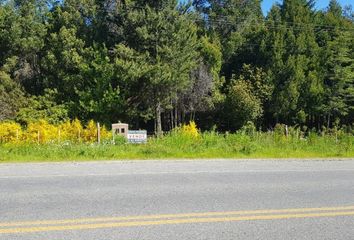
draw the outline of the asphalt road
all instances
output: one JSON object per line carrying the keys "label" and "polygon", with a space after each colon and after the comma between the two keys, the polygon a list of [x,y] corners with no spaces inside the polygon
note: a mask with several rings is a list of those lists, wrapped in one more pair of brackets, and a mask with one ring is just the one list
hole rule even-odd
{"label": "asphalt road", "polygon": [[149,161],[40,164],[0,164],[0,240],[22,239],[27,240],[73,240],[170,239],[231,239],[253,239],[304,239],[354,239],[354,161],[257,161],[253,160],[237,161],[224,160],[206,161]]}

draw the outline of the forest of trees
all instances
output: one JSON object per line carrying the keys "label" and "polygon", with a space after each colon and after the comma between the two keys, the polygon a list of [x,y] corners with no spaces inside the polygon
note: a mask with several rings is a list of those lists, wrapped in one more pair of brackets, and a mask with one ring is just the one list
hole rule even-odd
{"label": "forest of trees", "polygon": [[120,121],[130,123],[133,128],[146,128],[157,133],[170,130],[181,123],[193,120],[204,129],[216,128],[221,131],[234,131],[251,121],[261,130],[271,129],[278,123],[318,129],[329,128],[338,125],[353,125],[354,115],[354,14],[350,6],[342,6],[335,0],[331,0],[326,10],[315,9],[313,0],[285,0],[280,4],[274,5],[265,17],[261,10],[261,0],[196,0],[184,3],[174,0],[0,0],[0,121],[15,120],[24,125],[39,119],[46,119],[52,124],[76,118],[85,121],[93,119],[107,125]]}

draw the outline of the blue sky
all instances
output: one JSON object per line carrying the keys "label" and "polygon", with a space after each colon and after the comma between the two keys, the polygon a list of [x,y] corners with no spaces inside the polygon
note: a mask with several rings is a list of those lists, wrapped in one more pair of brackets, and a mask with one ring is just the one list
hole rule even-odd
{"label": "blue sky", "polygon": [[[262,5],[263,12],[266,14],[274,3],[280,3],[283,1],[279,0],[263,0]],[[316,3],[316,8],[319,9],[325,9],[328,5],[330,0],[317,0]],[[353,5],[353,0],[336,0],[343,6],[351,4]]]}
{"label": "blue sky", "polygon": [[[263,0],[262,3],[262,9],[265,15],[266,15],[269,10],[272,6],[273,4],[282,2],[282,0]],[[330,0],[316,0],[316,8],[321,10],[326,8],[328,5]],[[353,5],[353,0],[337,0],[342,6],[349,5]],[[182,2],[187,1],[185,0],[179,0]]]}

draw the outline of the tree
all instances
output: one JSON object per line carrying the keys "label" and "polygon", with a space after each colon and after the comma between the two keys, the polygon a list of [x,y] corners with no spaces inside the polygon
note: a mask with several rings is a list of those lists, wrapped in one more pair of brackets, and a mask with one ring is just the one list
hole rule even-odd
{"label": "tree", "polygon": [[27,99],[26,103],[24,103],[19,110],[15,120],[24,125],[27,125],[32,122],[36,122],[40,120],[45,120],[52,124],[56,124],[64,122],[68,120],[68,112],[67,107],[63,104],[58,104],[55,102],[55,98],[57,91],[49,89],[45,91],[44,95],[37,96],[33,96]]}
{"label": "tree", "polygon": [[5,72],[1,70],[0,71],[0,121],[2,121],[15,118],[19,109],[24,103],[25,100],[23,91],[22,90],[20,85],[11,79],[9,75]]}
{"label": "tree", "polygon": [[226,97],[225,104],[225,115],[227,122],[227,128],[234,130],[239,129],[243,126],[250,121],[254,121],[262,115],[262,110],[261,101],[252,93],[253,91],[252,86],[247,82],[242,79],[235,79],[230,86]]}
{"label": "tree", "polygon": [[[277,123],[308,125],[319,129],[324,125],[331,127],[334,122],[349,125],[353,124],[354,114],[354,31],[353,12],[351,7],[343,7],[335,0],[331,0],[327,10],[315,10],[313,0],[285,0],[280,4],[275,4],[266,18],[262,15],[260,0],[195,0],[183,3],[177,0],[7,0],[0,1],[0,120],[15,119],[24,123],[41,116],[55,123],[67,118],[93,119],[105,124],[120,121],[128,122],[135,128],[145,127],[159,134],[192,119],[205,129],[216,123],[224,130],[236,130],[248,121],[254,122],[257,127],[272,127]],[[30,104],[25,104],[25,99],[29,99]]]}
{"label": "tree", "polygon": [[316,39],[314,21],[315,15],[312,9],[313,4],[312,1],[300,0],[285,0],[282,5],[274,6],[267,18],[266,24],[268,29],[263,50],[268,59],[268,64],[269,71],[274,87],[273,98],[269,112],[275,119],[275,123],[280,122],[291,124],[303,121],[297,117],[306,113],[305,121],[311,125],[320,114],[317,107],[320,105],[323,92],[323,79],[321,74],[320,53],[320,49]]}
{"label": "tree", "polygon": [[222,74],[226,79],[226,84],[228,84],[233,74],[239,74],[244,63],[255,65],[260,64],[264,61],[259,50],[264,29],[263,19],[264,19],[261,9],[261,5],[259,0],[229,0],[223,1],[225,0],[196,0],[193,5],[201,12],[205,22],[205,28],[209,30],[210,35],[215,35],[220,38],[222,49],[223,59]]}
{"label": "tree", "polygon": [[352,22],[344,17],[342,9],[336,0],[332,0],[329,5],[328,10],[321,16],[321,20],[326,23],[327,29],[321,29],[319,33],[319,38],[323,47],[323,53],[325,61],[323,62],[325,78],[325,92],[324,101],[321,109],[325,118],[327,127],[330,127],[332,122],[337,118],[339,118],[345,121],[345,117],[349,117],[353,116],[354,92],[354,59],[353,50],[354,46],[353,35],[354,27]]}
{"label": "tree", "polygon": [[46,33],[46,27],[43,20],[47,10],[45,7],[47,1],[41,0],[19,1],[12,0],[5,3],[4,6],[0,6],[0,24],[1,28],[0,39],[0,49],[1,53],[0,61],[0,65],[4,64],[10,58],[15,62],[14,66],[9,73],[12,78],[19,82],[25,87],[26,91],[33,93],[37,91],[37,83],[40,76],[40,68],[39,63],[40,53],[44,45],[44,37]]}
{"label": "tree", "polygon": [[234,76],[233,77],[231,84],[226,95],[224,115],[227,116],[227,123],[228,127],[234,130],[242,127],[248,122],[254,122],[261,117],[264,111],[265,104],[269,101],[273,90],[270,80],[265,72],[260,68],[245,64],[242,69],[241,73],[238,77]]}
{"label": "tree", "polygon": [[115,76],[114,65],[109,55],[108,50],[103,44],[95,43],[94,39],[91,35],[93,28],[92,22],[95,15],[96,5],[91,1],[65,1],[63,6],[56,6],[53,10],[50,16],[49,34],[47,36],[47,42],[45,54],[43,58],[42,65],[44,74],[43,84],[46,88],[58,90],[55,101],[59,104],[65,103],[68,108],[70,116],[73,118],[77,117],[84,120],[92,119],[108,124],[118,120],[122,112],[122,100],[120,96],[120,90]]}
{"label": "tree", "polygon": [[[157,8],[147,7],[143,9],[139,8],[135,9],[131,6],[130,11],[126,13],[125,17],[124,30],[127,32],[125,42],[122,46],[126,48],[125,52],[131,54],[128,58],[133,66],[138,64],[142,64],[142,69],[150,69],[147,71],[139,71],[141,76],[132,76],[138,83],[131,83],[139,87],[138,94],[141,96],[140,101],[144,102],[145,107],[154,113],[155,125],[155,130],[158,135],[162,133],[162,124],[161,113],[174,107],[171,104],[177,101],[178,93],[185,91],[191,85],[190,74],[191,70],[195,68],[197,60],[198,60],[196,26],[188,17],[179,13],[176,8],[178,2],[170,0],[169,4],[165,4]],[[147,100],[144,96],[148,96]]]}

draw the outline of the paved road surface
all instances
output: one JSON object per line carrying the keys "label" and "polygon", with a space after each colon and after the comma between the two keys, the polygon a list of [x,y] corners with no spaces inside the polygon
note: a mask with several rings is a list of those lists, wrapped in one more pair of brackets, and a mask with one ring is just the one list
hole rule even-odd
{"label": "paved road surface", "polygon": [[0,240],[23,240],[67,240],[160,239],[231,239],[253,240],[258,239],[305,239],[354,239],[354,161],[242,161],[217,160],[213,161],[163,161],[36,164],[0,164]]}

